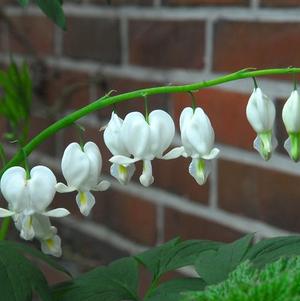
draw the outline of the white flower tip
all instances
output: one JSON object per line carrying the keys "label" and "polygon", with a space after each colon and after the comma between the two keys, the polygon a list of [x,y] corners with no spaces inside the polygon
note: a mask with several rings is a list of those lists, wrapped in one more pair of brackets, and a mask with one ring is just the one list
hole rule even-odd
{"label": "white flower tip", "polygon": [[153,184],[154,180],[154,178],[151,174],[151,177],[148,176],[144,174],[142,174],[139,178],[140,182],[143,186],[148,187]]}
{"label": "white flower tip", "polygon": [[60,193],[64,193],[71,192],[75,190],[75,188],[71,187],[68,186],[63,183],[60,182],[56,184],[55,187],[56,191]]}
{"label": "white flower tip", "polygon": [[76,197],[76,202],[78,206],[80,211],[84,216],[88,216],[89,215],[91,210],[95,204],[95,197],[89,192],[79,192]]}
{"label": "white flower tip", "polygon": [[43,253],[47,255],[51,255],[56,257],[60,257],[62,256],[61,241],[60,237],[58,235],[54,235],[52,238],[41,240],[41,249]]}
{"label": "white flower tip", "polygon": [[209,154],[201,157],[206,160],[210,160],[214,159],[219,155],[220,151],[218,148],[213,148]]}
{"label": "white flower tip", "polygon": [[108,190],[111,185],[112,184],[108,181],[104,180],[100,182],[95,189],[97,191],[104,191]]}
{"label": "white flower tip", "polygon": [[202,159],[193,159],[189,166],[189,171],[190,175],[194,178],[199,185],[203,185],[206,183],[209,173],[210,175],[211,169],[211,163],[210,161],[206,161]]}
{"label": "white flower tip", "polygon": [[43,215],[50,217],[56,217],[58,218],[68,216],[70,213],[67,209],[63,208],[57,208],[52,210],[51,210],[44,213]]}
{"label": "white flower tip", "polygon": [[2,208],[0,208],[0,218],[9,217],[15,215],[15,212]]}

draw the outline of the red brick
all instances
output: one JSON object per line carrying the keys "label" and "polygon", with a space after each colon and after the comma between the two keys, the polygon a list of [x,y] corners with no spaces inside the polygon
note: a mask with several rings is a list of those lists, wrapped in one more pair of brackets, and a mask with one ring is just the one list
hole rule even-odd
{"label": "red brick", "polygon": [[168,68],[181,68],[200,69],[203,67],[204,45],[204,22],[198,21],[164,21],[142,20],[131,20],[129,23],[129,59],[131,64],[137,65],[141,65],[149,67]]}
{"label": "red brick", "polygon": [[166,5],[186,6],[202,6],[200,5],[213,6],[217,5],[220,6],[226,6],[231,5],[244,6],[249,5],[249,0],[162,0],[162,3]]}
{"label": "red brick", "polygon": [[179,236],[183,239],[202,239],[222,241],[226,242],[230,242],[242,236],[242,233],[205,219],[191,215],[180,212],[173,209],[166,209],[165,214],[165,239],[168,240],[173,238]]}
{"label": "red brick", "polygon": [[89,87],[90,83],[90,78],[88,74],[83,72],[70,71],[66,70],[52,69],[46,69],[44,75],[41,75],[44,77],[38,90],[38,95],[41,101],[50,106],[59,112],[63,110],[78,109],[90,103]]}
{"label": "red brick", "polygon": [[[202,107],[209,117],[215,132],[217,142],[236,146],[241,148],[252,149],[252,146],[255,134],[248,122],[246,118],[246,106],[250,95],[213,89],[204,89],[194,94],[198,106]],[[191,96],[187,93],[173,94],[173,105],[176,124],[179,125],[179,118],[182,111],[185,107],[191,106]]]}
{"label": "red brick", "polygon": [[300,1],[298,0],[261,0],[261,6],[265,7],[274,6],[283,7],[298,6],[300,5]]}
{"label": "red brick", "polygon": [[299,23],[273,23],[249,22],[219,21],[215,27],[214,54],[213,69],[216,71],[234,71],[247,67],[266,68],[287,67],[293,65],[299,65],[299,55],[300,47],[298,41],[300,27]]}
{"label": "red brick", "polygon": [[13,52],[26,53],[31,54],[36,53],[39,55],[45,55],[52,54],[54,49],[54,26],[53,22],[43,16],[22,16],[10,17],[15,27],[17,34],[19,38],[15,37],[17,36],[11,32],[9,34],[9,43],[10,51]]}
{"label": "red brick", "polygon": [[243,164],[227,161],[219,160],[219,203],[221,208],[238,214],[254,218],[279,227],[292,231],[300,231],[299,213],[300,208],[299,201],[300,197],[299,184],[299,177],[287,174],[277,171],[273,171]]}
{"label": "red brick", "polygon": [[120,44],[119,23],[117,19],[111,18],[105,18],[101,19],[97,18],[84,18],[72,17],[68,19],[68,31],[64,33],[63,54],[72,58],[89,59],[93,59],[98,61],[116,64],[120,62]]}
{"label": "red brick", "polygon": [[94,221],[104,224],[131,239],[139,243],[149,245],[154,245],[156,242],[156,209],[155,205],[145,201],[141,198],[124,193],[118,192],[111,189],[105,192],[95,193],[97,200],[92,216]]}

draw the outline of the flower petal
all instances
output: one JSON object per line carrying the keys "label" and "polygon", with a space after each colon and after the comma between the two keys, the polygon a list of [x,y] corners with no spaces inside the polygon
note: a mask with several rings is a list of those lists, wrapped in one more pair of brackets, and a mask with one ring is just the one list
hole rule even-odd
{"label": "flower petal", "polygon": [[282,118],[284,122],[286,129],[288,133],[291,132],[295,133],[296,132],[300,132],[300,113],[299,115],[300,109],[300,96],[297,90],[294,90],[284,105],[282,112]]}
{"label": "flower petal", "polygon": [[152,175],[152,168],[151,161],[149,160],[144,160],[143,163],[143,172],[141,176],[139,178],[141,184],[146,187],[150,186],[154,181],[154,177]]}
{"label": "flower petal", "polygon": [[34,238],[35,234],[34,227],[33,229],[32,216],[30,215],[25,215],[22,217],[21,224],[21,229],[20,236],[25,240],[31,240]]}
{"label": "flower petal", "polygon": [[86,216],[88,216],[92,208],[95,204],[95,199],[93,195],[89,192],[81,192],[81,191],[77,194],[76,199],[76,201],[81,213]]}
{"label": "flower petal", "polygon": [[125,165],[131,164],[136,162],[140,160],[139,158],[131,158],[119,155],[116,155],[109,159],[110,162],[113,163]]}
{"label": "flower petal", "polygon": [[219,154],[220,150],[217,148],[213,148],[209,154],[201,157],[206,160],[211,160],[216,158]]}
{"label": "flower petal", "polygon": [[54,235],[54,236],[45,240],[40,240],[41,244],[41,249],[44,254],[51,255],[57,257],[61,257],[62,253],[61,244],[61,240],[59,236],[58,235]]}
{"label": "flower petal", "polygon": [[2,208],[0,208],[0,218],[7,217],[15,215],[15,212]]}
{"label": "flower petal", "polygon": [[211,161],[206,161],[202,159],[193,159],[190,165],[189,166],[189,172],[193,177],[199,185],[204,185],[210,173],[212,168],[211,165]]}
{"label": "flower petal", "polygon": [[56,178],[52,171],[48,167],[42,166],[37,166],[32,169],[30,173],[31,177],[28,181],[28,186],[30,197],[30,208],[35,212],[43,212],[51,203],[53,199],[56,192],[55,186],[57,183]]}
{"label": "flower petal", "polygon": [[65,193],[72,192],[78,189],[74,188],[75,187],[70,187],[66,185],[63,183],[60,182],[56,184],[55,187],[57,192],[61,193]]}
{"label": "flower petal", "polygon": [[55,208],[57,209],[53,209],[48,211],[42,214],[49,217],[64,217],[70,214],[70,213],[67,209],[63,208]]}
{"label": "flower petal", "polygon": [[113,163],[110,168],[110,172],[112,176],[118,180],[121,184],[126,185],[128,184],[132,177],[136,169],[134,164],[124,165]]}
{"label": "flower petal", "polygon": [[184,155],[185,151],[184,147],[182,146],[180,147],[178,147],[174,148],[167,153],[161,158],[163,159],[168,160],[177,158]]}
{"label": "flower petal", "polygon": [[96,191],[106,191],[110,186],[111,185],[110,182],[109,182],[105,180],[101,181],[100,184],[99,182],[97,186],[93,187],[93,190]]}

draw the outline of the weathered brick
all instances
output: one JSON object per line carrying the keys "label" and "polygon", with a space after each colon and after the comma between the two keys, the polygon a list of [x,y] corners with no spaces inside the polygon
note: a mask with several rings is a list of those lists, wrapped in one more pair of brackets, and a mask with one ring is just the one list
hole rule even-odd
{"label": "weathered brick", "polygon": [[261,6],[266,7],[274,6],[275,7],[285,7],[298,6],[300,5],[300,1],[298,0],[261,0]]}
{"label": "weathered brick", "polygon": [[120,45],[119,22],[116,18],[90,18],[70,17],[68,20],[68,31],[64,33],[63,52],[64,55],[74,58],[85,59],[94,59],[100,62],[103,62],[116,64],[120,62]]}
{"label": "weathered brick", "polygon": [[226,242],[230,242],[242,236],[242,233],[239,232],[216,223],[205,219],[187,214],[177,211],[173,209],[166,209],[165,214],[165,239],[168,240],[173,238],[179,236],[183,239],[202,239],[222,241]]}
{"label": "weathered brick", "polygon": [[299,65],[299,55],[300,47],[298,41],[300,27],[299,23],[279,23],[248,22],[220,21],[216,23],[215,31],[213,69],[216,71],[233,71],[249,67],[263,68],[278,67],[285,67],[293,65]]}
{"label": "weathered brick", "polygon": [[129,59],[131,64],[137,65],[141,65],[149,67],[168,68],[180,68],[201,69],[203,66],[204,44],[204,22],[198,21],[164,21],[142,20],[131,20],[129,23]]}
{"label": "weathered brick", "polygon": [[202,6],[200,5],[213,6],[217,5],[220,6],[226,6],[230,5],[243,6],[249,5],[249,0],[162,0],[162,3],[166,5],[187,6]]}
{"label": "weathered brick", "polygon": [[220,207],[232,212],[254,218],[291,231],[300,231],[300,225],[298,213],[300,209],[299,203],[300,193],[298,188],[299,184],[299,177],[283,173],[278,171],[274,171],[234,162],[219,160],[219,188],[219,203]]}
{"label": "weathered brick", "polygon": [[26,53],[31,54],[36,53],[41,56],[44,55],[52,54],[54,49],[54,26],[53,22],[43,16],[34,16],[25,15],[21,16],[15,16],[10,18],[12,22],[15,27],[15,33],[9,32],[9,50],[12,52]]}
{"label": "weathered brick", "polygon": [[[221,90],[213,89],[204,89],[194,94],[198,106],[202,107],[210,119],[216,135],[216,141],[242,148],[251,149],[255,134],[248,122],[246,118],[246,106],[248,101],[249,95]],[[191,106],[191,97],[188,93],[172,94],[172,100],[174,111],[174,115],[177,127],[179,124],[179,118],[182,111],[185,107]]]}
{"label": "weathered brick", "polygon": [[141,198],[124,193],[118,192],[111,189],[105,192],[95,193],[97,200],[95,207],[92,214],[92,217],[94,221],[102,223],[131,239],[139,243],[149,245],[154,245],[156,242],[156,209],[155,205],[145,201]]}

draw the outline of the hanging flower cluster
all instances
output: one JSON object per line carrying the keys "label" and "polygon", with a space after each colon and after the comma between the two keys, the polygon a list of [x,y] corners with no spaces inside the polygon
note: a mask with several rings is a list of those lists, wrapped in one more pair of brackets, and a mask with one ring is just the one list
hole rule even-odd
{"label": "hanging flower cluster", "polygon": [[[41,248],[44,253],[56,256],[61,256],[61,240],[57,233],[57,229],[51,225],[50,217],[66,217],[70,212],[64,208],[48,209],[52,202],[56,193],[77,192],[76,201],[80,211],[85,216],[89,215],[95,203],[95,198],[91,191],[106,191],[110,185],[108,181],[101,179],[102,159],[101,153],[97,145],[93,142],[88,142],[83,145],[73,142],[66,147],[61,162],[61,170],[67,184],[57,182],[55,175],[47,166],[36,166],[29,171],[25,168],[17,166],[8,169],[3,175],[0,182],[0,190],[8,205],[8,209],[0,208],[0,217],[12,217],[16,227],[20,232],[20,237],[26,240],[38,239],[41,244]],[[143,161],[143,167],[139,179],[141,184],[146,187],[150,186],[154,181],[152,173],[152,160],[157,159],[170,160],[180,157],[191,158],[189,173],[200,186],[205,183],[211,170],[211,161],[219,155],[219,149],[214,147],[215,139],[214,130],[206,113],[199,107],[195,108],[187,107],[181,113],[179,123],[181,139],[181,145],[166,152],[170,147],[175,135],[175,125],[170,115],[162,110],[155,110],[146,116],[138,112],[131,112],[122,120],[114,111],[104,131],[104,142],[112,154],[110,172],[120,183],[126,185],[130,181],[136,170],[135,163],[139,161]],[[265,160],[269,159],[278,142],[273,133],[275,118],[275,107],[272,101],[256,86],[249,100],[246,110],[247,119],[257,134],[254,143],[254,147]],[[295,89],[284,106],[282,113],[282,117],[289,136],[285,143],[285,147],[293,161],[300,161],[300,96]]]}

